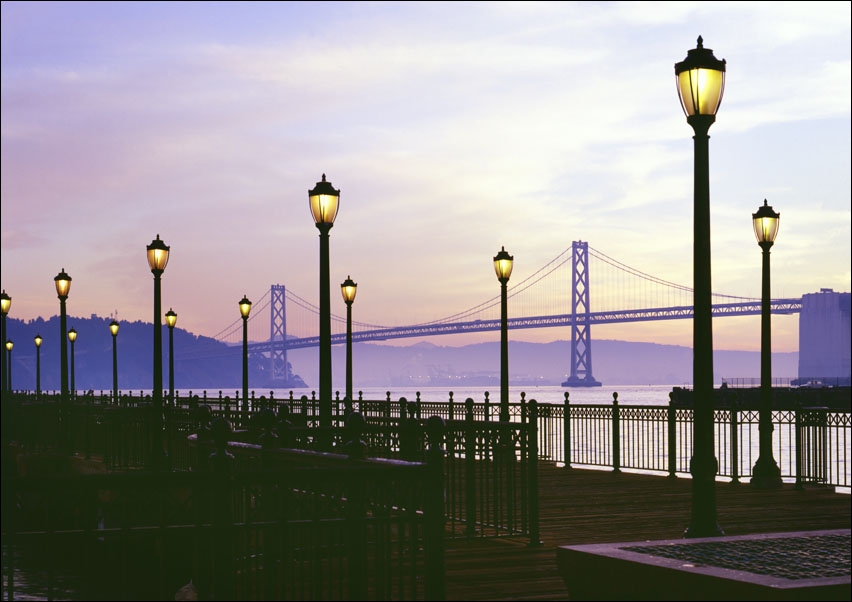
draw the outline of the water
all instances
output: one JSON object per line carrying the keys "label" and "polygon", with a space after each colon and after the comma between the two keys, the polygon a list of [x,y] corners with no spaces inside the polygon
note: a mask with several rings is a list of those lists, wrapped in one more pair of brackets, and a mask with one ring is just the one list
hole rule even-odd
{"label": "water", "polygon": [[[534,386],[509,386],[509,399],[511,403],[519,402],[523,392],[527,401],[534,399],[539,403],[564,404],[564,393],[568,391],[570,404],[594,404],[607,405],[613,403],[613,393],[618,392],[618,400],[621,405],[635,405],[666,406],[669,402],[669,394],[676,385],[637,385],[586,387]],[[362,391],[362,398],[366,400],[385,400],[389,391],[391,401],[398,401],[400,397],[404,397],[409,401],[414,401],[419,391],[421,401],[438,402],[447,402],[452,391],[455,403],[463,403],[468,396],[478,403],[483,403],[487,391],[491,403],[500,403],[500,388],[488,386],[456,388],[445,386],[431,386],[427,387],[377,387],[354,389],[354,396],[358,398],[358,392]],[[275,399],[289,398],[292,390],[294,399],[298,399],[303,395],[311,396],[319,391],[313,387],[302,389],[272,389]],[[255,396],[268,395],[269,391],[254,390]],[[340,391],[340,398],[345,397],[345,390],[335,389],[334,394]]]}

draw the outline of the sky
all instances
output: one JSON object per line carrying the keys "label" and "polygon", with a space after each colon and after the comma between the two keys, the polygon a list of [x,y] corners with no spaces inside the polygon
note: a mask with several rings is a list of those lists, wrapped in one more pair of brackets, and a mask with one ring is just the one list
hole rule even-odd
{"label": "sky", "polygon": [[[491,258],[503,247],[514,256],[514,282],[529,276],[578,240],[646,274],[692,286],[693,135],[676,96],[674,66],[702,39],[727,66],[725,94],[709,140],[713,291],[760,298],[761,258],[750,220],[765,199],[782,217],[771,255],[772,297],[793,298],[825,288],[850,292],[850,188],[850,2],[5,2],[2,6],[2,287],[13,299],[10,317],[25,320],[59,314],[53,279],[62,268],[72,277],[68,316],[115,315],[122,320],[152,321],[153,281],[144,248],[158,235],[172,250],[162,281],[163,308],[177,311],[179,328],[212,337],[239,318],[238,300],[261,297],[275,283],[318,305],[319,241],[306,196],[323,174],[341,192],[339,213],[329,236],[332,312],[346,315],[337,284],[350,277],[359,284],[354,319],[389,326],[421,323],[457,313],[500,294]],[[690,320],[595,327],[591,337],[692,346]],[[760,317],[714,319],[715,349],[760,350]],[[773,351],[798,350],[798,316],[773,316]],[[564,329],[513,330],[512,340],[543,341],[571,338]],[[432,342],[449,346],[499,338],[499,332],[438,337]]]}

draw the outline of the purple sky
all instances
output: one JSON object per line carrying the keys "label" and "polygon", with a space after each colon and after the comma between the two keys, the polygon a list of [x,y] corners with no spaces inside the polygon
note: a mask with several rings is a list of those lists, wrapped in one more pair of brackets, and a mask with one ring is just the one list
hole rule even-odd
{"label": "purple sky", "polygon": [[[324,174],[343,195],[330,243],[333,312],[346,315],[337,285],[349,275],[359,284],[355,319],[388,326],[430,322],[469,308],[500,294],[491,259],[503,245],[515,258],[514,283],[532,274],[578,239],[624,263],[667,281],[692,285],[692,134],[677,100],[673,64],[684,59],[699,35],[728,66],[725,96],[709,141],[714,292],[760,297],[760,256],[750,219],[765,198],[783,217],[772,255],[772,296],[793,298],[825,288],[850,292],[850,11],[848,2],[508,3],[2,2],[2,287],[13,299],[11,318],[51,317],[59,311],[52,278],[63,268],[73,277],[69,316],[116,315],[122,320],[151,320],[152,283],[144,248],[158,234],[173,250],[163,281],[163,309],[175,308],[180,328],[211,337],[239,318],[237,303],[244,294],[257,300],[276,282],[318,304],[318,240],[306,193]],[[691,345],[690,321],[599,327],[594,337]],[[716,348],[759,350],[759,317],[714,320]],[[773,317],[773,349],[797,350],[798,318]],[[513,332],[513,340],[569,339],[565,330],[532,329]],[[464,344],[478,338],[441,336],[441,345]],[[499,340],[499,333],[485,333],[479,340]]]}

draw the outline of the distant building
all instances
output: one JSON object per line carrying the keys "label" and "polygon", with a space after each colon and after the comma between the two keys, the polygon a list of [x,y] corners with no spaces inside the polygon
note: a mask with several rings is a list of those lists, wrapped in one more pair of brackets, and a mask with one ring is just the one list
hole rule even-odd
{"label": "distant building", "polygon": [[802,308],[799,319],[799,350],[798,385],[810,381],[819,381],[828,385],[849,385],[852,374],[852,351],[850,315],[852,308],[852,293],[837,293],[830,289],[821,289],[819,293],[806,294],[802,296]]}

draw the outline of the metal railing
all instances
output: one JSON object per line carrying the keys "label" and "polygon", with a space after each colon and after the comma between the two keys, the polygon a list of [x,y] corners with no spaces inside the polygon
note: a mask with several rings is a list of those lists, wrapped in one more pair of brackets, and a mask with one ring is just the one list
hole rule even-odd
{"label": "metal railing", "polygon": [[265,446],[230,441],[232,432],[221,417],[212,423],[211,439],[188,438],[193,471],[125,471],[96,475],[3,477],[3,599],[15,599],[17,569],[35,561],[43,572],[49,599],[131,599],[174,600],[179,589],[192,589],[197,599],[222,600],[314,599],[319,600],[416,600],[444,598],[444,541],[442,451],[443,427],[440,420],[430,422],[426,463],[363,458],[360,445],[348,443],[349,455],[276,449]]}
{"label": "metal railing", "polygon": [[[611,405],[569,404],[567,393],[563,404],[539,404],[536,423],[538,458],[566,465],[632,470],[676,476],[688,476],[692,447],[692,408],[673,403],[663,406],[623,405],[615,398]],[[852,487],[852,414],[849,409],[799,406],[772,410],[773,434],[773,455],[784,479],[801,485],[811,483],[844,488]],[[109,396],[79,395],[67,414],[71,449],[90,455],[103,456],[110,470],[144,466],[151,447],[151,434],[147,427],[150,407],[143,396],[122,396],[122,405],[112,405]],[[163,446],[167,451],[173,468],[187,468],[186,436],[200,423],[199,408],[207,408],[208,418],[224,416],[238,429],[247,429],[258,410],[266,407],[285,414],[295,427],[317,428],[318,406],[316,398],[253,398],[250,411],[242,411],[220,392],[215,396],[187,396],[164,408]],[[715,408],[714,444],[718,461],[718,476],[736,482],[749,478],[759,453],[759,411],[735,406]],[[53,447],[59,440],[58,397],[49,395],[7,394],[3,404],[4,414],[16,414],[11,421],[4,420],[4,438],[9,424],[14,426],[16,443],[35,449]],[[398,429],[402,412],[400,402],[391,400],[389,392],[386,400],[357,400],[349,404],[336,398],[332,416],[338,427],[349,409],[358,409],[372,428],[383,428],[370,436],[371,447],[388,457],[400,457]],[[454,401],[451,393],[447,402],[407,401],[415,416],[441,416],[450,425],[466,416],[465,404]],[[490,402],[486,393],[485,402],[473,404],[473,421],[496,424],[500,406]],[[524,395],[519,403],[510,404],[510,423],[524,424]]]}

